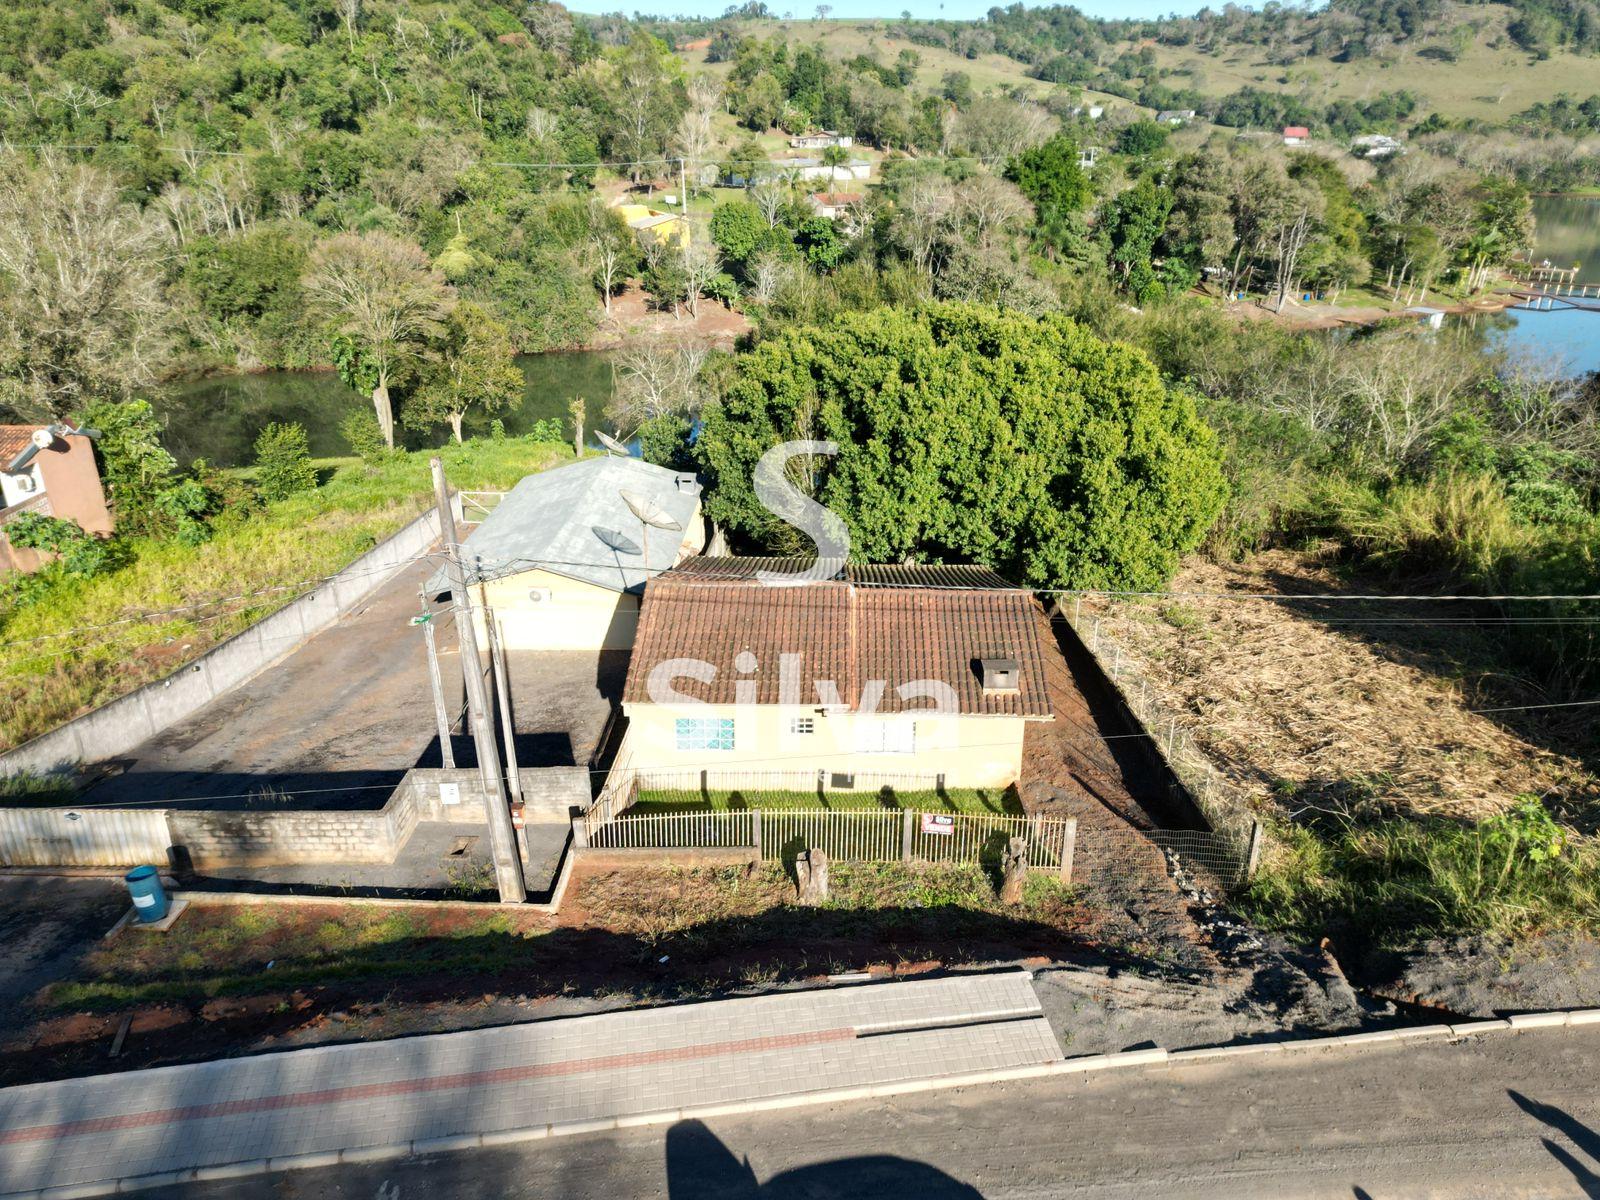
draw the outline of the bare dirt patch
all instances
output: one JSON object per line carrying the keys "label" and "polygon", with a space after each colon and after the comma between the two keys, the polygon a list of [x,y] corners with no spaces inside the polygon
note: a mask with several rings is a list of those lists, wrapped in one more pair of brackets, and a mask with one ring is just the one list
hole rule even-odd
{"label": "bare dirt patch", "polygon": [[1600,799],[1600,783],[1579,759],[1538,745],[1510,726],[1473,710],[1507,702],[1499,685],[1515,684],[1460,665],[1476,659],[1469,646],[1456,658],[1442,639],[1476,637],[1447,605],[1356,601],[1329,603],[1220,598],[1181,593],[1309,594],[1352,590],[1310,556],[1273,551],[1237,565],[1191,560],[1170,586],[1179,596],[1164,602],[1123,602],[1083,612],[1118,644],[1134,669],[1167,708],[1185,715],[1192,736],[1230,780],[1263,805],[1282,803],[1295,813],[1311,808],[1339,811],[1371,797],[1402,813],[1476,819],[1503,810],[1520,794],[1530,793],[1587,806]]}
{"label": "bare dirt patch", "polygon": [[605,319],[585,349],[609,349],[620,345],[629,338],[642,335],[710,341],[726,347],[753,327],[744,314],[717,301],[702,299],[698,317],[692,314],[687,305],[681,306],[676,316],[671,310],[657,311],[650,298],[637,283],[629,283],[625,289],[612,299],[612,314]]}

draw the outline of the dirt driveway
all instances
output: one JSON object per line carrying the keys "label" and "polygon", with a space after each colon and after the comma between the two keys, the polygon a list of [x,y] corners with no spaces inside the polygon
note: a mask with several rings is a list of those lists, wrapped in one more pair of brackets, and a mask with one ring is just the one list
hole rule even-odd
{"label": "dirt driveway", "polygon": [[83,955],[95,947],[129,907],[126,889],[119,880],[98,878],[61,878],[21,875],[0,877],[0,1010],[14,1017],[39,988],[71,972]]}

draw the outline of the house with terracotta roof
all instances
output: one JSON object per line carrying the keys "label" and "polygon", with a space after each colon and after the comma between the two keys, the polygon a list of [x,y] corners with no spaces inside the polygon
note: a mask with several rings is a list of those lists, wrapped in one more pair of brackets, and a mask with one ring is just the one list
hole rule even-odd
{"label": "house with terracotta roof", "polygon": [[849,214],[854,207],[860,205],[864,198],[863,193],[837,192],[819,192],[808,195],[808,201],[813,210],[819,215],[830,220],[837,220]]}
{"label": "house with terracotta roof", "polygon": [[842,566],[823,579],[784,585],[808,564],[800,560],[696,557],[649,580],[623,696],[630,761],[646,770],[815,771],[832,775],[895,773],[941,776],[949,787],[1002,788],[1018,780],[1026,725],[1054,719],[1046,688],[1047,623],[1037,601],[984,566]]}
{"label": "house with terracotta roof", "polygon": [[62,423],[45,426],[0,425],[0,570],[35,571],[42,561],[36,551],[12,546],[3,534],[4,526],[28,512],[76,521],[87,533],[107,536],[113,528],[89,434]]}
{"label": "house with terracotta roof", "polygon": [[1303,126],[1288,126],[1283,128],[1282,135],[1283,144],[1292,146],[1303,145],[1310,139],[1310,132],[1308,128]]}

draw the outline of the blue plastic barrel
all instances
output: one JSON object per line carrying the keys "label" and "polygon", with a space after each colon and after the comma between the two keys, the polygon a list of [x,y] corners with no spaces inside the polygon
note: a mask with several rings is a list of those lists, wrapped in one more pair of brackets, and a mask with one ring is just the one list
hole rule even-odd
{"label": "blue plastic barrel", "polygon": [[169,909],[169,903],[156,867],[146,865],[138,867],[125,875],[125,881],[129,890],[138,920],[142,923],[156,923],[165,918]]}

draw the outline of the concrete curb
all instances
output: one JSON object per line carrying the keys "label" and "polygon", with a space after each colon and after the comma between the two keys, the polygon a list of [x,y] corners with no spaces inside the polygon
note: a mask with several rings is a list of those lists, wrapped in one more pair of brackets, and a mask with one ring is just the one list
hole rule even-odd
{"label": "concrete curb", "polygon": [[827,1090],[581,1121],[550,1123],[486,1133],[471,1133],[249,1161],[4,1195],[0,1200],[77,1200],[184,1183],[234,1179],[270,1173],[380,1162],[409,1157],[516,1145],[542,1139],[667,1124],[686,1119],[707,1119],[1001,1083],[1133,1067],[1176,1066],[1250,1056],[1302,1054],[1318,1051],[1347,1051],[1425,1041],[1458,1043],[1472,1037],[1600,1023],[1600,1008],[1515,1015],[1507,1019],[1403,1028],[1298,1041],[1198,1048],[1171,1052],[1161,1047],[1053,1061],[1036,1065]]}

